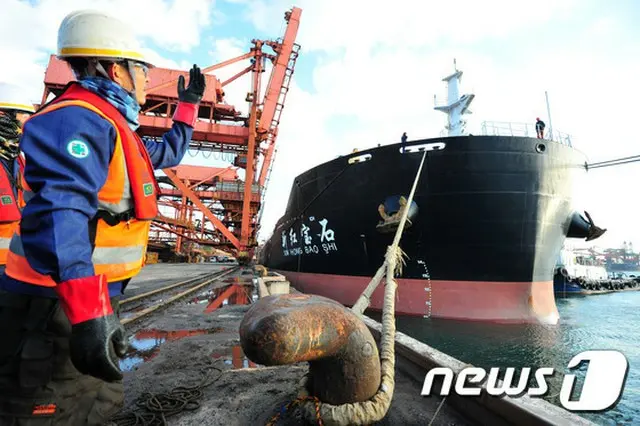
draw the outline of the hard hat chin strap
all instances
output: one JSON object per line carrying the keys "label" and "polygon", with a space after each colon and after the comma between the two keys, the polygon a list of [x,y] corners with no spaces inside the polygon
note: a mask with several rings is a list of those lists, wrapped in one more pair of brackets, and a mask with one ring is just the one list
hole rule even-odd
{"label": "hard hat chin strap", "polygon": [[132,90],[129,92],[134,99],[137,99],[136,94],[136,80],[135,65],[133,61],[129,60],[126,61],[127,65],[128,71],[130,75],[132,83]]}
{"label": "hard hat chin strap", "polygon": [[102,64],[101,60],[95,59],[90,59],[93,64],[98,74],[108,79],[111,79],[108,73]]}
{"label": "hard hat chin strap", "polygon": [[[136,82],[135,65],[133,61],[129,60],[125,60],[132,84],[132,90],[127,91],[133,98],[134,100],[137,99],[136,94]],[[109,74],[104,67],[101,61],[97,59],[91,59],[93,63],[97,73],[106,78],[112,80]]]}

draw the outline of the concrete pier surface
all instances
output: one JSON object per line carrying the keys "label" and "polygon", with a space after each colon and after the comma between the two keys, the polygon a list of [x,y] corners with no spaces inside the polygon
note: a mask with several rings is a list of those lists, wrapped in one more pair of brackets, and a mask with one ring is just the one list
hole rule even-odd
{"label": "concrete pier surface", "polygon": [[214,273],[233,266],[237,266],[237,264],[225,263],[208,263],[182,264],[158,263],[156,264],[146,265],[142,270],[140,274],[132,279],[126,288],[124,298],[130,297],[165,285],[195,278],[200,275],[210,273]]}
{"label": "concrete pier surface", "polygon": [[[150,394],[155,394],[160,400],[177,387],[198,385],[206,376],[214,383],[203,388],[199,397],[194,399],[200,406],[196,409],[183,411],[166,419],[169,425],[265,425],[282,407],[296,398],[300,380],[309,371],[306,363],[274,367],[258,366],[246,359],[241,349],[238,331],[240,322],[251,305],[234,305],[228,303],[210,313],[204,313],[205,308],[214,297],[217,289],[228,287],[230,282],[247,284],[253,288],[252,276],[238,271],[195,296],[186,298],[160,311],[127,326],[131,348],[121,365],[124,370],[125,407],[115,421],[118,425],[133,424],[134,411],[138,416],[160,420],[159,413],[152,413],[139,405],[154,402]],[[441,398],[422,398],[420,392],[424,377],[413,377],[398,371],[396,375],[396,389],[390,411],[380,425],[396,425],[429,424],[438,408]],[[140,277],[132,281],[135,292],[150,291],[156,286],[166,285],[195,275],[227,268],[229,264],[213,265],[201,264],[187,265],[157,264],[146,267]],[[467,425],[476,424],[445,403],[440,409],[433,425]],[[278,418],[278,425],[302,424],[296,409]],[[166,400],[167,405],[180,405],[181,396],[176,393],[174,401]],[[132,295],[127,289],[125,298]]]}
{"label": "concrete pier surface", "polygon": [[[143,318],[126,325],[131,347],[121,366],[124,370],[125,406],[113,422],[119,426],[144,425],[267,425],[276,413],[281,412],[277,425],[299,425],[304,424],[297,407],[281,413],[283,407],[295,399],[308,368],[308,363],[273,367],[258,366],[246,358],[240,346],[239,325],[245,313],[258,298],[252,268],[240,268],[231,274],[176,302]],[[424,397],[420,396],[426,372],[434,366],[449,365],[456,370],[464,364],[399,332],[396,341],[396,357],[395,390],[389,413],[376,425],[496,425],[519,424],[528,425],[557,424],[576,425],[589,423],[574,415],[543,401],[521,400],[501,402],[496,399],[447,397],[445,401],[440,396]],[[157,264],[147,266],[126,291],[125,298],[166,285],[235,266],[228,264]],[[380,326],[375,321],[365,317],[365,321],[378,341]]]}

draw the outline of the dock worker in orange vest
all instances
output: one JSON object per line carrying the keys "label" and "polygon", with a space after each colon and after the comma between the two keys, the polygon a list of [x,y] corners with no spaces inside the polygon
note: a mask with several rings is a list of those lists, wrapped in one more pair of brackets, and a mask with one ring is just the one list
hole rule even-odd
{"label": "dock worker in orange vest", "polygon": [[22,181],[26,203],[18,230],[11,240],[5,274],[0,281],[0,424],[36,425],[103,425],[122,407],[124,399],[120,361],[127,349],[125,331],[119,320],[117,299],[130,279],[138,274],[143,265],[151,222],[158,214],[157,199],[159,191],[153,170],[177,166],[187,151],[205,88],[204,76],[196,65],[190,70],[188,85],[181,75],[177,83],[178,104],[173,114],[173,125],[160,141],[142,140],[136,133],[140,108],[145,102],[150,67],[134,37],[131,29],[118,20],[99,12],[79,11],[67,15],[59,27],[57,55],[69,64],[78,80],[66,86],[58,97],[43,106],[25,123],[20,146],[25,161]]}
{"label": "dock worker in orange vest", "polygon": [[10,241],[19,224],[21,195],[16,179],[18,179],[18,148],[22,125],[29,116],[35,112],[34,106],[24,94],[24,90],[17,86],[7,83],[0,83],[0,224],[0,274],[4,271],[8,254]]}

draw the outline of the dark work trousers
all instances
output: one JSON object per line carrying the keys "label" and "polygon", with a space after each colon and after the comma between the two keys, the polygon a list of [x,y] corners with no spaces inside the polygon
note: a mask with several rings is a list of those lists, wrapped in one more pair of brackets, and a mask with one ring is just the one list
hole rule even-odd
{"label": "dark work trousers", "polygon": [[[54,299],[15,294],[0,290],[0,426],[63,426],[105,425],[123,407],[124,397],[122,381],[109,383],[78,372],[69,358],[70,323],[58,301]],[[113,312],[120,313],[117,299],[112,299]]]}

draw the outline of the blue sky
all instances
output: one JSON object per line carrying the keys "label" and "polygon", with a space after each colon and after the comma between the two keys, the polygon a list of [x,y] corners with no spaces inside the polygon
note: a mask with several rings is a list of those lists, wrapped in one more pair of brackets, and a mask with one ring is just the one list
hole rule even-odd
{"label": "blue sky", "polygon": [[[437,136],[446,122],[443,114],[433,110],[433,94],[444,100],[445,88],[440,79],[451,71],[453,57],[464,72],[461,91],[476,93],[467,129],[477,133],[483,120],[532,123],[537,115],[547,119],[544,91],[549,93],[554,128],[572,135],[575,146],[595,161],[640,153],[640,138],[636,129],[640,68],[640,3],[635,1],[547,0],[524,2],[505,0],[434,2],[399,0],[378,4],[362,0],[302,0],[294,5],[303,9],[298,40],[302,48],[280,128],[277,157],[263,215],[263,237],[269,233],[285,206],[292,179],[308,168],[357,148],[396,142],[404,130],[410,139]],[[54,52],[58,22],[70,11],[81,8],[103,9],[132,24],[158,65],[185,68],[194,62],[203,67],[248,51],[251,38],[278,38],[284,31],[283,13],[295,4],[285,1],[241,0],[185,0],[181,1],[145,0],[34,0],[30,1],[4,0],[0,24],[0,54],[5,60],[0,71],[0,79],[24,85],[37,101],[42,90],[41,82],[48,54]],[[626,238],[640,247],[640,227],[636,222],[640,204],[635,185],[640,181],[640,163],[592,171],[575,189],[575,208],[589,211],[598,224],[610,230],[597,243],[602,246],[619,246]],[[238,80],[228,87],[228,101],[246,112],[245,94],[249,89],[248,80]],[[216,73],[221,80],[247,64]],[[187,157],[184,163],[203,162]]]}

